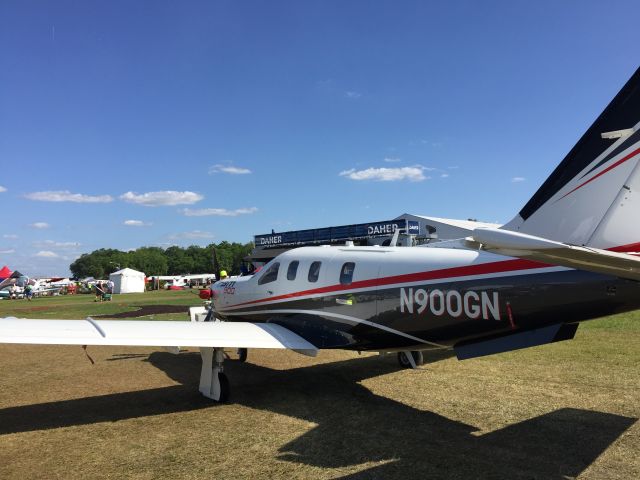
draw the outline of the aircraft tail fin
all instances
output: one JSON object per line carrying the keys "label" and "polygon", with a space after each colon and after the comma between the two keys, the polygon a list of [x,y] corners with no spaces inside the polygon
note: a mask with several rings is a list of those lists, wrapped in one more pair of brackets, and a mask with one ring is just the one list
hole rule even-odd
{"label": "aircraft tail fin", "polygon": [[640,69],[638,69],[606,108],[514,219],[502,227],[503,229],[544,238],[572,245],[586,246],[623,252],[640,251]]}

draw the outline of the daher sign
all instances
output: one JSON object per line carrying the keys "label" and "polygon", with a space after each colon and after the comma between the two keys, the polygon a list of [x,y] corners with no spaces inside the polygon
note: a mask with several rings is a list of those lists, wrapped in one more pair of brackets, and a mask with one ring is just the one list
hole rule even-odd
{"label": "daher sign", "polygon": [[331,243],[349,240],[393,235],[396,230],[400,229],[401,232],[415,235],[419,233],[419,223],[414,221],[408,221],[403,219],[340,226],[276,233],[260,235],[256,235],[254,239],[256,247],[283,246],[300,244]]}

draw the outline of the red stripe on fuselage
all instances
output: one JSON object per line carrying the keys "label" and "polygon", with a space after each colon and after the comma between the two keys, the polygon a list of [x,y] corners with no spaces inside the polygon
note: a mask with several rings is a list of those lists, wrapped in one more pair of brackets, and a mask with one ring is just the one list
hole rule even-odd
{"label": "red stripe on fuselage", "polygon": [[638,243],[633,243],[616,247],[609,248],[608,250],[615,252],[624,253],[631,253],[640,252],[640,242],[636,242]]}
{"label": "red stripe on fuselage", "polygon": [[227,307],[231,308],[293,298],[310,295],[332,293],[336,293],[341,291],[383,286],[440,279],[497,273],[544,268],[552,266],[544,263],[522,259],[504,261],[448,268],[424,272],[420,272],[354,282],[348,285],[338,284],[320,288],[294,292],[287,294],[245,302]]}
{"label": "red stripe on fuselage", "polygon": [[[511,272],[521,270],[528,270],[559,266],[525,259],[514,259],[510,260],[449,268],[373,279],[354,282],[348,285],[339,284],[285,294],[277,296],[250,301],[228,306],[226,309],[306,296],[327,293],[337,293],[342,291],[407,283],[450,278],[497,273]],[[640,242],[639,242],[606,249],[610,251],[623,253],[640,251]]]}

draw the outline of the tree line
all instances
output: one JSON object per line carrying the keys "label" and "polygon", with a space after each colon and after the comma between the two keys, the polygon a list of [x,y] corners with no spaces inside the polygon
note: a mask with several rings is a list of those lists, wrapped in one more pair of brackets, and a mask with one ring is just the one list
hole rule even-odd
{"label": "tree line", "polygon": [[205,247],[194,245],[184,248],[175,245],[165,249],[158,247],[142,247],[135,250],[126,252],[115,249],[101,249],[82,255],[71,264],[69,268],[74,278],[106,278],[110,273],[127,267],[144,272],[147,276],[168,275],[180,275],[204,273],[215,273],[213,263],[213,250],[215,249],[218,261],[218,268],[226,271],[231,275],[240,273],[243,260],[253,250],[253,243],[242,244],[223,241],[217,244],[213,243]]}

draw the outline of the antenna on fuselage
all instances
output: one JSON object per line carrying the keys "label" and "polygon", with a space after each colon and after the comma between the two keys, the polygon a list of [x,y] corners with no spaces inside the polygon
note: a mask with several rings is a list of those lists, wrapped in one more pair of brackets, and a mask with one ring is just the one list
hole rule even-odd
{"label": "antenna on fuselage", "polygon": [[400,230],[401,229],[397,228],[394,231],[394,233],[392,239],[389,245],[394,247],[397,246]]}

